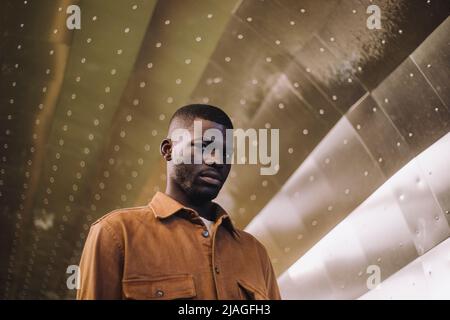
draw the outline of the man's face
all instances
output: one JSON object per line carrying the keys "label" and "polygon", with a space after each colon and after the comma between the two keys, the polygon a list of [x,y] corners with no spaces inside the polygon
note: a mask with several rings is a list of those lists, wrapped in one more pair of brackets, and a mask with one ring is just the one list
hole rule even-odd
{"label": "man's face", "polygon": [[201,163],[194,163],[194,153],[206,155],[207,153],[203,153],[208,147],[212,140],[204,137],[204,133],[209,129],[214,129],[221,133],[223,143],[222,145],[223,155],[226,155],[226,127],[221,124],[212,121],[196,118],[197,126],[201,120],[201,135],[194,136],[194,122],[187,122],[181,127],[188,130],[190,134],[190,138],[172,142],[172,149],[179,153],[189,154],[192,155],[190,163],[177,163],[174,161],[168,161],[168,178],[177,184],[185,193],[192,202],[199,203],[212,200],[217,196],[228,176],[231,166],[230,164],[226,164],[223,156],[220,161],[218,153],[214,153],[215,157],[210,157],[202,158]]}

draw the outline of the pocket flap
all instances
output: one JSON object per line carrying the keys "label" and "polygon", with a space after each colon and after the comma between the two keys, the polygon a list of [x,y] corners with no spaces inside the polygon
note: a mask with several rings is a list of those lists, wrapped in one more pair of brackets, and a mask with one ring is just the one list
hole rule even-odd
{"label": "pocket flap", "polygon": [[150,299],[158,299],[162,300],[167,299],[185,299],[195,297],[196,293],[193,275],[189,274],[179,274],[175,275],[168,275],[151,278],[127,280],[123,280],[123,290],[126,299],[135,299],[139,300]]}
{"label": "pocket flap", "polygon": [[262,289],[259,289],[255,286],[251,284],[247,281],[240,279],[238,280],[237,280],[239,288],[240,288],[240,293],[242,298],[248,300],[266,300],[270,299],[268,297]]}

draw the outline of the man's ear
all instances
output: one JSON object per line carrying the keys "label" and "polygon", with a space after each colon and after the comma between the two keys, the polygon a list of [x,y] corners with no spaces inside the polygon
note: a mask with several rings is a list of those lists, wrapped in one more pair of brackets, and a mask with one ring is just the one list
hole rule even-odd
{"label": "man's ear", "polygon": [[172,159],[172,154],[171,156],[172,150],[172,143],[171,139],[167,138],[161,142],[160,148],[160,152],[166,161],[171,161]]}

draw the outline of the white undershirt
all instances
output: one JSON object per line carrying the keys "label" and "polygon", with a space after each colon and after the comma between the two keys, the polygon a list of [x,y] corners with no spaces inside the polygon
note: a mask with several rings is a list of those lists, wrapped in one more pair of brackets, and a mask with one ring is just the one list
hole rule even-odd
{"label": "white undershirt", "polygon": [[200,216],[201,220],[202,219],[206,226],[209,232],[211,232],[211,228],[214,223],[214,221],[211,221],[207,219]]}

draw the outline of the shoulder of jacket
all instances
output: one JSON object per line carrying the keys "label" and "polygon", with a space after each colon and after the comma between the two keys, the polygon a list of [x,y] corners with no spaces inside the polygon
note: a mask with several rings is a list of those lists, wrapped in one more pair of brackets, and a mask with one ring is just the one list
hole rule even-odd
{"label": "shoulder of jacket", "polygon": [[252,246],[264,256],[268,255],[267,249],[266,248],[260,240],[258,239],[252,234],[246,231],[240,230],[238,230],[240,236],[243,241]]}
{"label": "shoulder of jacket", "polygon": [[248,232],[240,229],[236,229],[240,237],[244,241],[255,245],[260,246],[261,244],[257,238],[255,236]]}
{"label": "shoulder of jacket", "polygon": [[103,223],[112,224],[123,222],[127,223],[127,219],[128,220],[136,218],[136,214],[149,212],[149,206],[140,206],[138,207],[122,208],[111,211],[101,217],[94,222],[93,221],[92,226]]}

